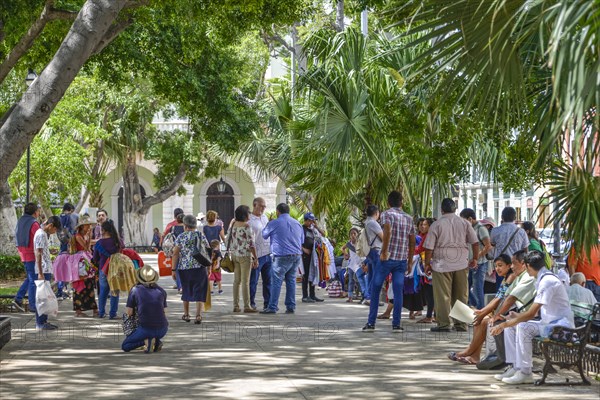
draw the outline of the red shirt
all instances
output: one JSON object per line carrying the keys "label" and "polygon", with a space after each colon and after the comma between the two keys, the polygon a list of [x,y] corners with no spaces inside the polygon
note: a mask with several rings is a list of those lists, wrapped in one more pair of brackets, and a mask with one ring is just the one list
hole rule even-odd
{"label": "red shirt", "polygon": [[30,228],[29,237],[29,246],[26,247],[22,246],[17,247],[22,262],[35,262],[34,241],[34,236],[37,230],[40,229],[40,225],[38,222],[34,222]]}

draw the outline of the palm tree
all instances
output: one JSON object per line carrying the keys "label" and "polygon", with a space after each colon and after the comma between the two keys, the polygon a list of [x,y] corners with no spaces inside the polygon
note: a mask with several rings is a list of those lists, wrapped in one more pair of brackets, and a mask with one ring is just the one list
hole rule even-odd
{"label": "palm tree", "polygon": [[517,131],[519,136],[536,144],[534,172],[549,174],[550,194],[557,202],[553,217],[557,220],[564,220],[568,233],[578,246],[588,250],[599,242],[600,209],[597,196],[600,191],[600,140],[599,136],[600,118],[595,110],[600,102],[600,57],[598,51],[598,38],[600,34],[600,3],[593,0],[564,1],[557,0],[411,0],[392,3],[390,13],[399,25],[408,26],[407,35],[420,35],[411,45],[419,46],[428,41],[432,47],[412,63],[414,75],[422,74],[423,81],[439,78],[438,93],[462,92],[460,100],[465,104],[465,112],[473,112],[488,125],[500,131]]}

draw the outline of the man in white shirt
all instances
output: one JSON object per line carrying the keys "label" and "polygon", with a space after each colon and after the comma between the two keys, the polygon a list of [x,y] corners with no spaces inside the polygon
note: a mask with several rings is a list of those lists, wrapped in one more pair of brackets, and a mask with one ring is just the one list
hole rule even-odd
{"label": "man in white shirt", "polygon": [[258,268],[251,270],[250,281],[250,301],[252,309],[256,309],[255,297],[256,295],[259,277],[262,277],[263,301],[263,309],[267,309],[270,300],[271,280],[271,266],[270,239],[263,239],[262,232],[268,223],[268,219],[264,214],[266,207],[266,201],[262,198],[258,197],[253,200],[253,209],[248,222],[253,232],[255,240],[255,247],[258,259]]}
{"label": "man in white shirt", "polygon": [[[59,216],[52,216],[42,225],[42,229],[38,229],[34,236],[35,268],[37,275],[33,274],[29,276],[31,283],[35,286],[34,280],[50,280],[52,275],[52,262],[50,256],[48,237],[62,228]],[[54,330],[58,328],[57,326],[47,322],[48,315],[39,315],[36,310],[36,327],[40,330]],[[33,294],[33,301],[35,304],[35,294],[38,287],[34,287]]]}
{"label": "man in white shirt", "polygon": [[[494,375],[496,379],[508,384],[516,384],[533,383],[532,370],[532,341],[534,337],[546,334],[554,326],[560,325],[572,328],[574,324],[574,320],[566,290],[557,276],[545,268],[545,255],[538,251],[530,251],[526,257],[527,272],[536,279],[537,294],[529,310],[522,313],[511,313],[512,318],[494,327],[489,331],[493,335],[497,335],[504,330],[507,362],[513,365],[502,374]],[[539,312],[541,319],[538,321],[532,321]]]}
{"label": "man in white shirt", "polygon": [[577,272],[571,276],[570,282],[570,286],[568,291],[569,299],[571,303],[576,303],[593,305],[597,302],[593,292],[585,287],[586,279],[585,275],[581,272]]}

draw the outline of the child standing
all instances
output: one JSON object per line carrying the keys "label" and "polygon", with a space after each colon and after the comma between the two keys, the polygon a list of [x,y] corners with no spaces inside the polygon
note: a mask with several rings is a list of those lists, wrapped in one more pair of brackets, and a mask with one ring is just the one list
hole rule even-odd
{"label": "child standing", "polygon": [[220,265],[220,262],[222,258],[222,255],[220,251],[220,241],[216,239],[209,242],[212,250],[211,262],[212,261],[211,271],[209,279],[214,282],[213,286],[218,286],[218,293],[221,294],[223,293],[221,281],[222,277]]}

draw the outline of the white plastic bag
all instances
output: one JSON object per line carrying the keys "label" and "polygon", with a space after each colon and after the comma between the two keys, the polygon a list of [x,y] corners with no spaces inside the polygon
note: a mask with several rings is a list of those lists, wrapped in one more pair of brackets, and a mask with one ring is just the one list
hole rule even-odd
{"label": "white plastic bag", "polygon": [[41,280],[35,280],[36,290],[36,309],[38,314],[41,315],[56,316],[58,313],[58,302],[56,297],[52,289],[49,281]]}

